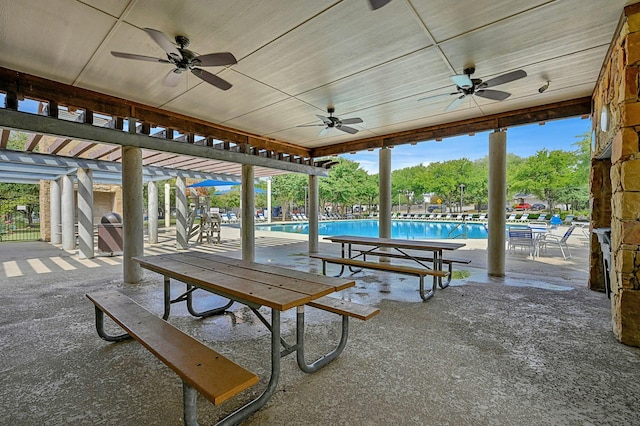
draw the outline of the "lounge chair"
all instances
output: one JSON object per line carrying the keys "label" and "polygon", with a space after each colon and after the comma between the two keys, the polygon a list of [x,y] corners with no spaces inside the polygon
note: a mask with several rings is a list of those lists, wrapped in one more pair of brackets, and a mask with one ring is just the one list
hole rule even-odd
{"label": "lounge chair", "polygon": [[520,218],[515,220],[517,222],[528,222],[528,218],[529,214],[527,213],[526,213],[522,215],[521,216]]}
{"label": "lounge chair", "polygon": [[305,215],[307,214],[300,214],[298,215],[300,219],[300,220],[304,221],[308,221],[309,220],[307,216]]}
{"label": "lounge chair", "polygon": [[433,214],[431,214],[425,219],[430,220],[436,219],[434,218],[436,217],[435,214],[431,213]]}
{"label": "lounge chair", "polygon": [[539,221],[545,221],[546,219],[547,213],[541,213],[536,220]]}
{"label": "lounge chair", "polygon": [[440,213],[436,215],[435,218],[437,220],[441,220],[442,218],[442,213],[441,215]]}
{"label": "lounge chair", "polygon": [[461,221],[463,220],[463,216],[462,214],[458,214],[455,218],[455,220],[459,220]]}
{"label": "lounge chair", "polygon": [[571,225],[573,221],[574,217],[574,215],[567,215],[564,220],[563,223],[563,224],[567,225]]}
{"label": "lounge chair", "polygon": [[539,243],[541,249],[546,249],[548,245],[558,246],[560,249],[564,259],[571,258],[570,250],[567,244],[568,239],[577,225],[571,225],[562,237],[554,235],[546,235]]}
{"label": "lounge chair", "polygon": [[512,213],[506,220],[511,222],[516,221],[516,217],[517,215],[516,213]]}
{"label": "lounge chair", "polygon": [[451,220],[452,218],[452,214],[448,213],[450,214],[447,214],[444,218],[444,220]]}

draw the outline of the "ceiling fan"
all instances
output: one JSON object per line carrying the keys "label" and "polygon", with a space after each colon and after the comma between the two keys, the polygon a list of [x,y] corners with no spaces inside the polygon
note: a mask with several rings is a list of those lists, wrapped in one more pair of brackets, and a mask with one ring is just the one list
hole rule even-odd
{"label": "ceiling fan", "polygon": [[450,77],[456,86],[457,91],[453,93],[437,95],[418,99],[418,101],[430,100],[450,96],[457,96],[447,107],[445,111],[451,111],[458,107],[467,96],[474,95],[485,98],[500,101],[507,99],[512,94],[504,91],[487,89],[496,86],[517,80],[528,76],[524,70],[516,70],[485,81],[470,76],[476,71],[474,67],[464,68],[464,74],[456,75]]}
{"label": "ceiling fan", "polygon": [[350,134],[354,134],[358,132],[358,130],[352,127],[347,126],[345,125],[352,124],[356,124],[363,123],[363,120],[360,118],[350,118],[342,120],[337,117],[334,117],[333,114],[335,112],[335,108],[329,106],[328,108],[329,117],[319,115],[315,115],[324,123],[320,124],[315,124],[301,125],[296,127],[312,127],[321,126],[325,127],[320,131],[320,136],[325,136],[330,128],[335,128],[342,131]]}
{"label": "ceiling fan", "polygon": [[166,59],[152,57],[148,56],[112,51],[113,56],[121,58],[173,64],[176,67],[166,75],[163,81],[164,85],[171,87],[177,86],[183,73],[189,71],[204,81],[222,90],[227,90],[232,87],[232,84],[214,74],[197,67],[220,66],[236,64],[237,60],[231,53],[227,52],[214,53],[202,55],[198,55],[194,52],[186,49],[190,43],[188,38],[180,35],[175,37],[175,45],[163,32],[150,28],[142,29],[152,38],[154,42],[166,52]]}
{"label": "ceiling fan", "polygon": [[384,6],[390,2],[392,0],[369,0],[370,6],[372,10],[376,10]]}

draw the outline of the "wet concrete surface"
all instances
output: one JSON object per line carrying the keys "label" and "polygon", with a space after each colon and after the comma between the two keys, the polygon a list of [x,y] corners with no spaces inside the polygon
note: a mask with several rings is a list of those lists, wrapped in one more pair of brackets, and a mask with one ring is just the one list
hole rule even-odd
{"label": "wet concrete surface", "polygon": [[[610,303],[604,294],[586,289],[588,251],[577,239],[570,242],[574,256],[566,261],[553,252],[534,260],[518,253],[507,255],[507,277],[491,278],[486,275],[486,241],[471,240],[451,257],[472,258],[472,264],[460,267],[471,275],[455,281],[427,302],[420,301],[415,277],[369,271],[355,275],[357,286],[341,293],[343,298],[380,307],[381,313],[367,322],[351,321],[350,339],[341,357],[311,376],[298,370],[292,355],[282,359],[282,376],[276,394],[264,408],[247,420],[246,425],[501,425],[640,425],[640,349],[623,346],[612,336],[610,320]],[[123,285],[121,257],[98,257],[89,263],[46,243],[13,243],[0,245],[0,313],[0,425],[182,425],[182,391],[180,378],[136,342],[107,343],[95,334],[93,307],[83,294],[106,288],[117,288],[154,312],[162,312],[162,276],[146,271],[143,283]],[[236,304],[223,316],[193,320],[182,306],[173,306],[170,322],[261,377],[260,384],[217,407],[200,397],[198,403],[199,423],[212,424],[260,393],[267,384],[269,369],[269,332],[246,307]],[[320,262],[307,256],[306,237],[257,232],[255,260],[307,271],[321,271]],[[340,337],[339,317],[307,307],[308,359],[330,350]],[[240,257],[238,231],[224,226],[221,246],[199,246],[194,249]],[[145,248],[147,255],[174,251],[171,234],[161,234],[163,243]],[[291,340],[295,332],[295,309],[282,314],[283,335]],[[219,303],[217,296],[197,295],[197,306]],[[321,242],[320,252],[339,254],[339,245]]]}

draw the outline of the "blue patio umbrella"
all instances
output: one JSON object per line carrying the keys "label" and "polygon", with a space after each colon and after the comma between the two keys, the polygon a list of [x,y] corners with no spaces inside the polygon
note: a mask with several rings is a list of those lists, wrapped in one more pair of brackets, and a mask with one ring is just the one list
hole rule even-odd
{"label": "blue patio umbrella", "polygon": [[[266,191],[262,189],[258,188],[254,188],[254,193],[266,193]],[[213,195],[219,195],[224,194],[230,191],[228,190],[226,191],[218,191]]]}
{"label": "blue patio umbrella", "polygon": [[222,186],[226,186],[239,185],[242,183],[240,182],[226,181],[218,180],[214,180],[208,179],[210,180],[205,180],[200,182],[189,185],[186,187],[203,187]]}

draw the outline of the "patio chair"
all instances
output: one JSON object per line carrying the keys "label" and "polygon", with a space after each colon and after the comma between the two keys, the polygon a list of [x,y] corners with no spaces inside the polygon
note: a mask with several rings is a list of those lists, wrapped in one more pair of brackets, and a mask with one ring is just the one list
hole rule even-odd
{"label": "patio chair", "polygon": [[442,218],[442,214],[437,214],[435,217],[436,220],[441,220]]}
{"label": "patio chair", "polygon": [[516,218],[517,214],[515,213],[513,213],[505,220],[510,221],[516,221]]}
{"label": "patio chair", "polygon": [[431,213],[426,219],[431,220],[435,219],[436,215],[435,217],[435,214]]}
{"label": "patio chair", "polygon": [[463,221],[461,220],[463,220],[463,216],[462,214],[458,214],[455,218],[455,220]]}
{"label": "patio chair", "polygon": [[567,225],[571,225],[573,221],[574,217],[574,215],[567,215],[564,220],[563,223],[563,224]]}
{"label": "patio chair", "polygon": [[547,213],[541,213],[536,220],[539,221],[545,221],[546,219]]}
{"label": "patio chair", "polygon": [[528,213],[524,213],[526,214],[520,215],[522,216],[514,221],[518,222],[528,222],[528,218],[529,214]]}
{"label": "patio chair", "polygon": [[546,250],[547,246],[551,245],[559,247],[563,256],[564,260],[572,257],[567,241],[576,227],[576,225],[571,225],[562,237],[554,235],[547,235],[539,241],[539,245],[541,249]]}
{"label": "patio chair", "polygon": [[508,228],[507,235],[507,245],[509,252],[514,253],[519,248],[521,252],[524,250],[534,259],[536,252],[536,245],[533,236],[533,232],[530,228],[521,226],[513,226]]}
{"label": "patio chair", "polygon": [[235,213],[233,212],[229,212],[228,214],[229,222],[232,223],[237,223],[238,221],[238,219]]}

